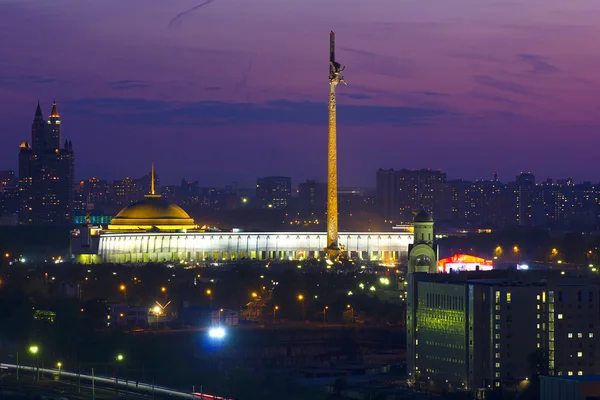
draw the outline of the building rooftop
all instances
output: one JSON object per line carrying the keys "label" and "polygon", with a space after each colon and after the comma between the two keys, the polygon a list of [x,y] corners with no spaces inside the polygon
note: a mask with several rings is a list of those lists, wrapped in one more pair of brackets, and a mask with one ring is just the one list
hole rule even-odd
{"label": "building rooftop", "polygon": [[585,375],[581,376],[543,376],[540,378],[549,379],[564,380],[582,382],[600,382],[600,375]]}

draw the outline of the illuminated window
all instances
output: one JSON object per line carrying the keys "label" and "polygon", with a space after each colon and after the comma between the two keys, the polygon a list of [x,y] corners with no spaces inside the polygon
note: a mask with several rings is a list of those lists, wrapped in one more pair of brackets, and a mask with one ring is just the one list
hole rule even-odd
{"label": "illuminated window", "polygon": [[579,333],[577,334],[578,338],[582,338],[583,334],[582,336],[582,333]]}
{"label": "illuminated window", "polygon": [[540,329],[540,324],[537,324],[537,329]]}
{"label": "illuminated window", "polygon": [[582,376],[583,375],[583,371],[578,371],[578,376]]}
{"label": "illuminated window", "polygon": [[500,320],[500,315],[496,314],[498,315],[495,315],[495,319],[498,320]]}
{"label": "illuminated window", "polygon": [[541,318],[540,314],[537,314],[537,319],[540,319]]}
{"label": "illuminated window", "polygon": [[541,307],[538,303],[537,308],[539,311]]}
{"label": "illuminated window", "polygon": [[500,358],[500,353],[495,353],[495,358]]}
{"label": "illuminated window", "polygon": [[578,358],[580,358],[584,355],[583,354],[582,352],[578,352],[577,355]]}
{"label": "illuminated window", "polygon": [[573,372],[572,371],[568,371],[568,376],[572,376],[573,374]]}
{"label": "illuminated window", "polygon": [[557,317],[559,319],[563,319],[563,314],[558,314]]}
{"label": "illuminated window", "polygon": [[536,297],[538,301],[542,298],[540,297],[542,296],[538,295]]}
{"label": "illuminated window", "polygon": [[496,343],[495,346],[496,349],[499,349],[500,348],[500,344],[498,343]]}
{"label": "illuminated window", "polygon": [[594,334],[590,332],[589,334],[589,338],[593,338],[594,336]]}
{"label": "illuminated window", "polygon": [[495,339],[500,339],[500,334],[495,334]]}
{"label": "illuminated window", "polygon": [[498,324],[496,324],[495,327],[496,330],[500,329],[500,325]]}
{"label": "illuminated window", "polygon": [[496,378],[500,378],[500,372],[496,372],[495,375]]}
{"label": "illuminated window", "polygon": [[509,303],[511,302],[511,294],[512,293],[508,292],[506,294],[506,302]]}
{"label": "illuminated window", "polygon": [[500,305],[496,305],[495,308],[496,311],[500,311],[501,307]]}
{"label": "illuminated window", "polygon": [[498,387],[500,387],[500,382],[495,382],[495,386]]}
{"label": "illuminated window", "polygon": [[495,365],[496,368],[500,368],[500,363],[498,362],[496,362]]}
{"label": "illuminated window", "polygon": [[537,348],[540,348],[540,343],[537,343]]}

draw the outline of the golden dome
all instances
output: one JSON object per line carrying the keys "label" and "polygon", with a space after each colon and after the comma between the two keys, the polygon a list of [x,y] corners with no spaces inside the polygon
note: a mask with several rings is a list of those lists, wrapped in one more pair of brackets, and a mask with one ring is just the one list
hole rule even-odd
{"label": "golden dome", "polygon": [[163,200],[158,196],[148,196],[143,200],[130,205],[121,210],[112,221],[108,228],[110,230],[134,230],[136,231],[143,230],[178,231],[182,230],[197,229],[197,226],[194,221],[183,209],[176,205],[171,204]]}

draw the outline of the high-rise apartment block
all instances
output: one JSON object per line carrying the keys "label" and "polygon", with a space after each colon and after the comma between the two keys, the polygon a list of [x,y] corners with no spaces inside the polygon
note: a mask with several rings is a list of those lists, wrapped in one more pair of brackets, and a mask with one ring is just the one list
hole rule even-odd
{"label": "high-rise apartment block", "polygon": [[282,177],[278,176],[276,177],[266,177],[257,179],[256,190],[256,197],[257,205],[261,208],[284,209],[288,207],[291,193],[291,177]]}
{"label": "high-rise apartment block", "polygon": [[48,121],[44,120],[39,103],[32,123],[32,131],[31,142],[23,141],[20,146],[19,159],[19,224],[52,225],[69,224],[73,216],[74,174],[74,154],[71,142],[67,140],[61,148],[61,122],[55,101]]}
{"label": "high-rise apartment block", "polygon": [[313,180],[307,180],[307,181],[299,184],[298,193],[298,200],[299,210],[303,212],[313,212],[317,213],[325,210],[327,203],[327,183],[320,183]]}
{"label": "high-rise apartment block", "polygon": [[443,190],[447,175],[439,171],[426,169],[418,170],[410,170],[404,169],[399,171],[389,170],[378,170],[377,175],[377,191],[380,204],[380,210],[384,219],[406,223],[411,222],[416,214],[422,209],[437,219],[438,205],[442,198]]}
{"label": "high-rise apartment block", "polygon": [[598,357],[598,339],[600,320],[600,288],[579,279],[562,276],[560,272],[503,270],[498,271],[440,274],[412,273],[408,280],[407,363],[408,379],[423,385],[434,384],[443,387],[474,390],[486,390],[517,382],[525,382],[531,378],[534,368],[547,369],[548,375],[567,376],[598,374],[600,370],[600,361]]}

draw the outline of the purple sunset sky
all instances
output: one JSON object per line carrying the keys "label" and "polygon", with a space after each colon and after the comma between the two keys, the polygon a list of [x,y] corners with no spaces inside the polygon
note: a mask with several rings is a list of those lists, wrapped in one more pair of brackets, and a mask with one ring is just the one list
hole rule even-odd
{"label": "purple sunset sky", "polygon": [[340,184],[374,186],[377,168],[441,168],[451,178],[488,178],[496,170],[506,182],[522,171],[532,171],[540,180],[548,177],[600,181],[597,167],[600,142],[600,0],[527,0],[214,0],[173,20],[179,14],[206,0],[0,0],[0,110],[4,121],[0,143],[0,169],[17,168],[18,143],[30,137],[30,126],[38,98],[47,115],[56,96],[63,123],[63,139],[71,139],[76,153],[76,178],[95,176],[107,179],[144,175],[154,161],[163,183],[176,183],[183,177],[200,181],[201,185],[223,185],[235,180],[249,185],[260,175],[291,175],[294,185],[308,178],[324,181],[326,175],[328,32],[336,31],[338,61],[347,67],[344,75],[349,85],[338,89],[338,152]]}

